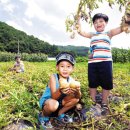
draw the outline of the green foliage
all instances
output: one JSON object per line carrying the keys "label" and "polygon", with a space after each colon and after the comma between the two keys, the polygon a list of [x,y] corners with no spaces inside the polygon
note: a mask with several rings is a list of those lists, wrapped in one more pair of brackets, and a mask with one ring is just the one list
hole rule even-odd
{"label": "green foliage", "polygon": [[57,46],[53,45],[51,45],[48,43],[38,39],[38,38],[33,37],[35,36],[30,36],[25,33],[14,28],[10,26],[3,22],[0,22],[0,51],[4,51],[16,53],[18,52],[18,44],[19,42],[19,47],[20,53],[41,53],[48,54],[50,56],[56,55],[58,53],[58,49]]}
{"label": "green foliage", "polygon": [[125,49],[113,48],[112,47],[112,51],[113,61],[116,62],[125,63],[126,62],[130,62],[130,48],[129,50]]}
{"label": "green foliage", "polygon": [[48,56],[42,53],[36,53],[38,54],[33,53],[33,54],[22,53],[22,55],[21,55],[23,60],[33,62],[42,62],[47,61]]}
{"label": "green foliage", "polygon": [[[44,90],[45,87],[48,81],[48,77],[49,75],[53,70],[51,67],[53,67],[53,63],[50,67],[48,64],[43,64],[31,63],[25,62],[26,73],[22,73],[18,74],[10,72],[8,72],[8,67],[9,69],[12,63],[0,63],[1,68],[0,71],[0,98],[1,96],[0,105],[0,128],[3,128],[1,127],[10,123],[10,120],[25,119],[31,121],[32,123],[36,123],[37,121],[37,113],[39,109],[39,105],[38,102],[39,98]],[[45,66],[48,66],[49,71],[45,69]],[[50,61],[49,64],[51,63]]]}
{"label": "green foliage", "polygon": [[[87,47],[83,47],[67,46],[58,46],[58,47],[60,51],[64,51],[71,52],[76,57],[76,61],[79,62],[84,62],[88,60],[87,56],[88,54],[88,49]],[[127,49],[112,48],[112,52],[113,62],[116,63],[118,62],[123,63],[130,62],[130,48],[129,50]],[[34,53],[30,54],[26,53],[22,53],[21,55],[23,60],[27,61],[36,62],[40,62],[47,61],[48,56],[46,54],[40,53]],[[7,52],[0,52],[0,61],[14,61],[14,57],[18,54]],[[57,52],[55,52],[55,57],[57,54]],[[54,48],[56,47],[54,46],[53,46]]]}
{"label": "green foliage", "polygon": [[86,57],[77,57],[76,60],[77,64],[79,62],[86,62],[87,63],[88,62],[88,58]]}
{"label": "green foliage", "polygon": [[[26,61],[35,62],[42,62],[47,61],[48,56],[46,54],[40,53],[34,54],[36,53],[30,54],[26,53],[22,53],[21,55],[20,53],[22,60]],[[15,57],[17,54],[13,53],[4,52],[0,52],[0,61],[4,61],[5,62],[10,61],[14,61]]]}
{"label": "green foliage", "polygon": [[68,51],[73,53],[77,56],[87,56],[88,54],[88,52],[89,48],[84,46],[73,46],[69,45],[67,46],[58,46],[58,49],[61,51]]}
{"label": "green foliage", "polygon": [[[76,56],[77,62],[82,61],[80,62],[85,61],[87,60],[87,58],[81,58],[83,57],[81,56],[85,57],[85,56],[87,57],[88,55],[89,48],[88,47],[80,46],[76,47],[76,46],[67,45],[69,46],[58,46],[58,49],[61,51],[67,51],[71,52]],[[125,49],[121,48],[123,49],[117,48],[112,48],[112,52],[113,62],[117,63],[118,62],[123,63],[130,62],[130,49]]]}
{"label": "green foliage", "polygon": [[0,52],[0,61],[5,61],[3,62],[9,61],[13,61],[15,56],[15,54],[11,53],[4,52]]}

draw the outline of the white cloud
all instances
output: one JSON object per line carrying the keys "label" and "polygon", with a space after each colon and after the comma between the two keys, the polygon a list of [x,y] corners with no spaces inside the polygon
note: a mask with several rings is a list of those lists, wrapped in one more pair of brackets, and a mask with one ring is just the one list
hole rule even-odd
{"label": "white cloud", "polygon": [[[25,12],[25,14],[28,18],[32,19],[33,18],[38,19],[49,24],[54,28],[56,28],[56,26],[61,26],[60,22],[58,21],[62,21],[62,22],[64,21],[57,16],[45,13],[48,11],[44,10],[44,9],[41,4],[42,3],[43,4],[44,4],[41,0],[41,2],[40,4],[40,0],[38,5],[37,1],[32,0],[28,1],[22,0],[22,1],[26,2],[27,6],[27,8]],[[50,5],[49,4],[48,2],[46,6]]]}
{"label": "white cloud", "polygon": [[32,26],[33,25],[32,21],[28,20],[24,18],[23,17],[23,21],[29,26]]}
{"label": "white cloud", "polygon": [[122,33],[112,38],[112,47],[124,48],[128,49],[126,48],[130,48],[130,34]]}
{"label": "white cloud", "polygon": [[15,5],[11,4],[11,1],[9,0],[0,0],[0,5],[2,5],[4,10],[9,13],[13,13],[14,9],[15,9]]}
{"label": "white cloud", "polygon": [[43,16],[44,17],[45,14],[43,10],[38,6],[36,1],[32,0],[27,1],[25,0],[21,0],[27,4],[27,8],[25,14],[28,18],[38,17],[40,20]]}
{"label": "white cloud", "polygon": [[52,42],[52,40],[50,36],[46,34],[42,34],[44,35],[39,35],[39,37],[40,39],[45,41]]}
{"label": "white cloud", "polygon": [[14,27],[19,30],[24,31],[24,29],[16,23],[13,21],[6,21],[7,24]]}
{"label": "white cloud", "polygon": [[0,3],[4,3],[5,4],[9,2],[11,0],[0,0]]}

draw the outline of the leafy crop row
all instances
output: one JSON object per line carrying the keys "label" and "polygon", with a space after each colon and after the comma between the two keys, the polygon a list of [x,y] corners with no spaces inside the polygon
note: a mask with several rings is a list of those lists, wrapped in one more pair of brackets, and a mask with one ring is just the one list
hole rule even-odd
{"label": "leafy crop row", "polygon": [[[34,62],[36,63],[28,62],[24,62],[25,66],[25,72],[23,73],[13,73],[8,71],[8,67],[9,68],[14,64],[11,62],[0,62],[0,129],[1,129],[14,121],[19,121],[17,120],[24,119],[30,121],[34,126],[35,127],[38,122],[37,117],[39,110],[39,99],[42,94],[44,92],[47,82],[48,84],[49,75],[56,72],[55,66],[55,62]],[[90,129],[107,130],[127,130],[128,128],[128,123],[130,120],[130,108],[125,109],[125,105],[129,103],[130,103],[130,64],[123,64],[115,63],[117,64],[113,64],[113,70],[114,88],[111,93],[111,95],[121,97],[119,98],[123,99],[118,102],[114,102],[113,100],[109,103],[112,113],[111,117],[106,117],[106,119],[93,122],[89,126]],[[82,99],[85,103],[86,107],[89,108],[91,104],[88,88],[87,73],[87,65],[86,61],[81,63],[76,63],[75,72],[74,70],[73,77],[76,79],[81,82]],[[98,91],[100,92],[100,87]],[[81,125],[80,128],[82,129]]]}
{"label": "leafy crop row", "polygon": [[[34,53],[30,54],[26,53],[21,53],[23,54],[19,54],[21,56],[22,60],[28,61],[31,62],[42,62],[47,61],[48,56],[46,54],[40,53]],[[14,61],[16,55],[19,55],[14,53],[4,52],[0,52],[0,61],[4,61],[5,62],[10,61]]]}

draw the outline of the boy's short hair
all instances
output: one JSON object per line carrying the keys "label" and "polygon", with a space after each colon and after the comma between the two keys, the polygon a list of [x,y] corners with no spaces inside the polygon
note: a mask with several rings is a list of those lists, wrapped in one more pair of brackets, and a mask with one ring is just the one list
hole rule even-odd
{"label": "boy's short hair", "polygon": [[74,67],[75,61],[75,57],[73,56],[74,55],[68,52],[62,52],[60,53],[56,56],[56,65],[57,65],[62,61],[67,61],[73,65]]}
{"label": "boy's short hair", "polygon": [[15,60],[18,58],[20,58],[21,60],[21,56],[17,55],[16,57],[15,55]]}
{"label": "boy's short hair", "polygon": [[106,21],[104,22],[108,22],[109,19],[107,15],[106,14],[98,13],[94,15],[92,19],[92,20],[94,24],[95,20],[100,19],[98,18],[102,18]]}

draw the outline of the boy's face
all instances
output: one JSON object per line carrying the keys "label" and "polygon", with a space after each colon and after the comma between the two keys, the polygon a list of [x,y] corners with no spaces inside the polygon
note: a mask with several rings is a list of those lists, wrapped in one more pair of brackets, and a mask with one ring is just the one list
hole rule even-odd
{"label": "boy's face", "polygon": [[20,62],[20,58],[17,58],[16,61],[17,62],[19,63]]}
{"label": "boy's face", "polygon": [[107,24],[107,22],[104,22],[106,21],[102,18],[98,18],[100,19],[96,19],[93,24],[94,24],[94,27],[97,32],[101,32],[104,31]]}
{"label": "boy's face", "polygon": [[60,75],[64,78],[68,78],[73,71],[74,70],[74,66],[70,63],[67,61],[61,61],[56,67],[56,68],[59,72]]}

